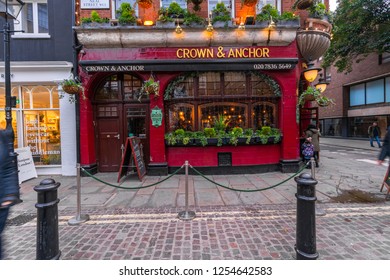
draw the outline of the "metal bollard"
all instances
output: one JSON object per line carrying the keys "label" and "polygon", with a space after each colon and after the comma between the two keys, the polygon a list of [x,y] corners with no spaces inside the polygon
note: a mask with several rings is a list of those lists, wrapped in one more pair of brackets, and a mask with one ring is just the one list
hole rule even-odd
{"label": "metal bollard", "polygon": [[38,200],[35,206],[37,209],[37,229],[36,260],[58,260],[61,254],[59,247],[58,218],[58,205],[59,201],[57,194],[57,190],[61,183],[56,183],[54,179],[48,178],[41,181],[40,185],[34,187],[34,190],[37,192]]}
{"label": "metal bollard", "polygon": [[188,161],[185,161],[185,202],[185,211],[183,211],[179,212],[178,217],[179,219],[184,220],[190,220],[194,219],[196,215],[194,211],[188,211],[189,202],[189,198],[188,181]]}
{"label": "metal bollard", "polygon": [[299,177],[295,177],[295,181],[297,182],[297,191],[296,195],[297,199],[297,207],[296,230],[296,243],[295,247],[297,260],[314,260],[318,258],[318,254],[316,250],[316,241],[315,204],[316,200],[315,187],[317,181],[311,177],[311,175],[307,173],[302,173]]}
{"label": "metal bollard", "polygon": [[77,165],[77,213],[75,217],[71,218],[68,222],[69,225],[78,225],[85,222],[89,220],[90,218],[88,214],[81,214],[81,167],[79,163]]}

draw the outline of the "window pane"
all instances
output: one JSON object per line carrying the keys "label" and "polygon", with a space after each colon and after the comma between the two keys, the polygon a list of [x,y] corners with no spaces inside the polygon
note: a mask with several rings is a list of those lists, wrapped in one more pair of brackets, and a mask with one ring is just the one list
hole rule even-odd
{"label": "window pane", "polygon": [[365,104],[365,88],[364,84],[358,84],[360,85],[352,86],[350,89],[350,106],[363,105]]}
{"label": "window pane", "polygon": [[227,95],[246,95],[246,76],[244,73],[238,72],[228,72],[224,74],[224,88],[225,86],[224,94]]}
{"label": "window pane", "polygon": [[47,4],[38,3],[38,33],[47,33],[49,32],[48,27],[48,11]]}
{"label": "window pane", "polygon": [[179,83],[174,87],[173,92],[174,98],[184,98],[193,97],[194,95],[194,79],[193,77],[189,77],[181,83]]}
{"label": "window pane", "polygon": [[36,165],[56,165],[61,164],[60,132],[59,111],[48,111],[36,110],[34,111],[24,111],[24,133],[25,137],[24,142],[24,146],[29,146],[33,156],[33,160]]}
{"label": "window pane", "polygon": [[275,119],[276,107],[274,104],[266,102],[262,102],[253,106],[252,113],[252,117],[253,129],[258,130],[256,129],[261,129],[262,126],[269,126],[276,127],[275,124],[276,120]]}
{"label": "window pane", "polygon": [[22,87],[23,104],[23,108],[26,109],[31,109],[33,108],[31,102],[32,97],[31,88],[26,87]]}
{"label": "window pane", "polygon": [[252,95],[255,96],[275,96],[273,89],[260,77],[257,76],[253,74],[251,76],[251,85]]}
{"label": "window pane", "polygon": [[170,106],[169,105],[168,120],[168,130],[169,132],[174,131],[177,129],[181,128],[188,131],[193,131],[194,125],[193,120],[194,122],[194,108],[192,105],[188,104],[182,104],[178,103],[180,104],[174,104]]}
{"label": "window pane", "polygon": [[246,106],[241,104],[233,103],[211,103],[200,106],[200,112],[199,117],[200,121],[199,124],[201,129],[208,127],[214,127],[214,121],[219,115],[223,115],[227,118],[228,122],[228,130],[234,127],[238,127],[245,128],[247,127],[247,122],[246,118],[247,114]]}
{"label": "window pane", "polygon": [[171,3],[174,2],[175,2],[179,4],[181,8],[186,9],[187,7],[187,1],[185,0],[161,0],[161,7],[166,8],[168,8]]}
{"label": "window pane", "polygon": [[33,7],[32,3],[26,3],[26,8],[25,8],[26,13],[25,17],[26,23],[24,29],[25,32],[28,33],[34,33],[34,27],[33,29],[34,24]]}
{"label": "window pane", "polygon": [[100,88],[99,87],[95,96],[95,100],[118,100],[119,98],[119,85],[118,76],[114,75],[107,78],[106,79],[103,83],[103,84]]}
{"label": "window pane", "polygon": [[379,80],[378,80],[366,83],[366,92],[367,104],[378,103],[384,102],[384,81],[385,80],[381,79]]}
{"label": "window pane", "polygon": [[390,102],[390,77],[389,77],[385,79],[385,86],[386,98],[386,102]]}
{"label": "window pane", "polygon": [[[140,90],[142,85],[142,81],[136,77],[135,77],[131,75],[124,75],[124,98],[125,100],[134,101],[138,101],[138,99],[140,95]],[[148,97],[144,94],[141,98],[145,99]]]}
{"label": "window pane", "polygon": [[199,96],[212,96],[221,95],[221,88],[220,73],[206,73],[199,76]]}
{"label": "window pane", "polygon": [[48,88],[40,86],[39,87],[35,87],[32,89],[33,107],[34,109],[41,108],[51,108],[50,103],[50,93],[48,89]]}

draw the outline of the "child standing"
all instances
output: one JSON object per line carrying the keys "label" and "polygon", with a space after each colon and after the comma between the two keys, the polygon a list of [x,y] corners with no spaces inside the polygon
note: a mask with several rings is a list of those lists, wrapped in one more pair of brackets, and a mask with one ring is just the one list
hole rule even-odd
{"label": "child standing", "polygon": [[[304,143],[302,145],[302,153],[304,161],[305,165],[306,164],[310,161],[313,156],[314,158],[314,146],[312,143],[312,139],[313,138],[309,137],[307,138],[306,138]],[[307,167],[307,168],[311,168],[310,163]]]}

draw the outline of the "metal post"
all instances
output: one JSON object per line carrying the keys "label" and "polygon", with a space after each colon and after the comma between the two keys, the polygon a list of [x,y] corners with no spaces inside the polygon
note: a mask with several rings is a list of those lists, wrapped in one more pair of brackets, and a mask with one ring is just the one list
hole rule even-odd
{"label": "metal post", "polygon": [[185,211],[179,212],[178,217],[179,219],[184,220],[190,220],[194,219],[196,215],[195,212],[191,211],[188,211],[189,205],[189,199],[188,180],[188,161],[185,161],[185,202]]}
{"label": "metal post", "polygon": [[89,220],[90,219],[88,214],[81,215],[81,210],[81,167],[79,163],[77,165],[77,213],[75,217],[71,218],[68,222],[69,225],[77,225],[81,223],[83,223]]}
{"label": "metal post", "polygon": [[40,185],[34,187],[34,189],[38,194],[38,198],[35,206],[37,209],[37,229],[36,260],[59,260],[61,253],[59,249],[58,217],[58,205],[59,201],[57,194],[57,190],[61,183],[56,183],[53,179],[48,178],[41,181]]}
{"label": "metal post", "polygon": [[307,173],[302,173],[299,177],[295,177],[295,181],[297,182],[297,191],[296,195],[297,201],[296,235],[296,243],[295,247],[297,260],[314,260],[318,258],[318,254],[316,250],[316,235],[315,212],[315,202],[317,199],[315,193],[315,186],[318,182]]}
{"label": "metal post", "polygon": [[311,168],[311,175],[314,180],[315,178],[315,158],[313,157],[312,156],[310,160]]}

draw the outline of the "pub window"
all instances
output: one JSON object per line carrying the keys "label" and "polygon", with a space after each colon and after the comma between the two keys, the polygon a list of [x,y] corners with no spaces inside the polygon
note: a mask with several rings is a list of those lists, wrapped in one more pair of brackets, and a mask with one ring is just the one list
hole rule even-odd
{"label": "pub window", "polygon": [[204,104],[199,106],[199,126],[202,130],[207,127],[213,127],[215,118],[220,115],[224,115],[228,121],[228,129],[235,127],[247,127],[247,107],[246,105],[233,102],[222,102],[218,103],[214,103]]}
{"label": "pub window", "polygon": [[245,73],[239,72],[227,72],[225,73],[224,74],[224,95],[230,95],[234,96],[241,95],[245,95],[246,93],[246,77]]}
{"label": "pub window", "polygon": [[209,72],[199,75],[199,88],[198,90],[199,96],[205,97],[203,96],[216,96],[221,95],[221,74],[216,72]]}
{"label": "pub window", "polygon": [[252,108],[252,119],[253,129],[257,130],[264,126],[268,126],[275,127],[276,119],[276,104],[275,104],[268,102],[260,102],[255,104],[254,104]]}
{"label": "pub window", "polygon": [[256,75],[252,73],[251,78],[251,84],[252,96],[256,96],[260,97],[265,96],[275,96],[275,92],[274,91],[269,84],[265,82],[264,78]]}
{"label": "pub window", "polygon": [[178,104],[173,104],[169,106],[167,122],[168,122],[168,131],[174,131],[177,129],[183,129],[189,131],[193,131],[194,129],[194,106],[190,104],[180,103],[176,103]]}
{"label": "pub window", "polygon": [[192,77],[187,77],[181,82],[175,83],[173,86],[173,94],[174,98],[189,98],[194,97],[194,83],[195,85],[194,78]]}

